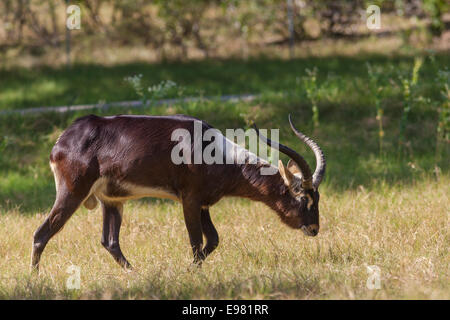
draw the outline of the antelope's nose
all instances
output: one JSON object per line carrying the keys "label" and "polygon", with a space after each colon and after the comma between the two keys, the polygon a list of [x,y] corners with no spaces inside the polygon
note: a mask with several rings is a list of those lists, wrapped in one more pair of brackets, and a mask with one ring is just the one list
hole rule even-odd
{"label": "antelope's nose", "polygon": [[318,234],[319,230],[319,225],[317,224],[310,224],[312,225],[308,225],[307,228],[311,236],[316,236]]}

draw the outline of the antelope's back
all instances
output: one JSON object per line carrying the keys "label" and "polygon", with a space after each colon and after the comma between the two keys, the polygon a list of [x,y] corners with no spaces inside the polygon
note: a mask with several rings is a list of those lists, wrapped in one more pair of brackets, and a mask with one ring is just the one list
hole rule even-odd
{"label": "antelope's back", "polygon": [[124,115],[103,117],[89,115],[78,119],[68,128],[64,131],[54,146],[50,156],[50,162],[65,161],[68,166],[82,170],[98,167],[98,176],[112,177],[119,180],[131,180],[136,183],[142,183],[150,176],[156,184],[161,176],[160,183],[166,183],[167,179],[176,178],[181,172],[189,169],[185,166],[175,165],[171,159],[171,151],[179,141],[172,141],[172,132],[177,129],[184,129],[189,131],[193,137],[194,121],[201,121],[203,129],[212,128],[207,123],[196,118],[183,115],[167,116],[134,116]]}

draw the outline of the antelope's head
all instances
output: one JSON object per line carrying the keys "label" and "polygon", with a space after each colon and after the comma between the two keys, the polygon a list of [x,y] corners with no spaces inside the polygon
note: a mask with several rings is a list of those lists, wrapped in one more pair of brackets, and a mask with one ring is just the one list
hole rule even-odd
{"label": "antelope's head", "polygon": [[289,121],[291,128],[297,137],[313,150],[316,160],[316,168],[313,175],[307,161],[299,154],[290,148],[281,144],[274,142],[260,134],[256,126],[255,128],[258,135],[265,143],[290,157],[287,167],[279,160],[278,167],[279,173],[283,180],[286,187],[286,191],[284,195],[285,200],[284,216],[281,216],[282,220],[292,228],[300,228],[307,236],[316,236],[319,231],[319,201],[320,197],[318,189],[325,173],[326,163],[324,155],[320,147],[313,140],[297,130],[292,123],[290,115],[289,116]]}

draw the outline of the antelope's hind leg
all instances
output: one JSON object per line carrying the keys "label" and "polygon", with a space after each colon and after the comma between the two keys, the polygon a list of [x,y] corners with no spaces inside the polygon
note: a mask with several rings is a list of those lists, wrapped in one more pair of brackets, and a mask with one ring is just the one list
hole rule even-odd
{"label": "antelope's hind leg", "polygon": [[119,242],[119,236],[122,219],[123,204],[119,202],[113,203],[106,203],[102,202],[103,218],[103,231],[101,241],[102,244],[120,266],[126,270],[131,270],[132,268],[131,264],[127,260],[124,256],[121,250]]}
{"label": "antelope's hind leg", "polygon": [[83,197],[73,195],[66,191],[57,192],[57,197],[52,209],[51,209],[50,213],[45,220],[35,232],[33,241],[31,261],[31,265],[32,271],[38,272],[39,268],[39,264],[42,253],[50,239],[63,228],[64,225],[69,219],[81,204],[84,199]]}
{"label": "antelope's hind leg", "polygon": [[32,248],[31,265],[32,271],[38,272],[40,259],[43,252],[49,240],[62,229],[65,224],[73,214],[87,198],[91,188],[98,177],[98,164],[94,163],[90,163],[87,167],[79,168],[76,170],[71,170],[73,164],[68,159],[56,162],[49,162],[55,178],[56,194],[56,200],[48,216],[39,228],[35,231]]}

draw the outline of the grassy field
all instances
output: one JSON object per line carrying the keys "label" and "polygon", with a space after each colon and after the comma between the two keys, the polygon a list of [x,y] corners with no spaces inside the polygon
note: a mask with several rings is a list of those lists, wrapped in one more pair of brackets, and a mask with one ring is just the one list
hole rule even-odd
{"label": "grassy field", "polygon": [[[32,233],[45,217],[42,213],[26,217],[18,211],[12,211],[0,217],[2,279],[0,289],[0,298],[62,298],[189,299],[193,298],[208,299],[238,298],[309,299],[325,298],[366,299],[419,298],[449,299],[448,212],[450,179],[446,177],[439,183],[426,180],[412,186],[386,186],[381,193],[363,189],[338,193],[324,187],[321,205],[321,232],[317,238],[308,238],[298,231],[291,230],[281,223],[275,214],[261,204],[229,200],[223,201],[211,211],[221,237],[221,245],[199,270],[187,270],[192,260],[180,205],[169,202],[132,203],[126,206],[121,236],[123,250],[136,269],[132,274],[123,273],[100,243],[101,227],[101,212],[81,210],[69,222],[63,231],[52,240],[44,253],[40,278],[29,277],[28,270]],[[67,268],[72,264],[81,267],[81,290],[66,290]],[[377,265],[380,269],[381,289],[368,290],[366,284],[369,274],[366,266]]]}
{"label": "grassy field", "polygon": [[[389,57],[381,55],[362,55],[357,57],[338,56],[318,58],[300,58],[292,60],[261,58],[253,58],[248,61],[236,60],[210,60],[181,63],[164,63],[160,64],[132,63],[110,66],[90,64],[75,64],[72,68],[43,66],[32,69],[16,67],[0,70],[0,110],[63,105],[88,104],[100,102],[110,102],[137,99],[136,95],[132,87],[123,80],[126,77],[142,73],[144,85],[154,85],[164,80],[171,80],[183,87],[183,95],[212,95],[246,93],[261,93],[299,90],[299,80],[306,74],[304,69],[317,67],[320,80],[329,79],[328,83],[339,88],[341,93],[347,94],[353,90],[363,90],[367,76],[366,62],[370,62],[391,73],[394,66],[396,73],[409,73],[414,57],[408,56]],[[423,68],[421,75],[425,88],[432,87],[435,73],[431,68]],[[435,63],[440,67],[450,65],[450,56],[445,54],[437,54]],[[362,97],[358,94],[353,94],[357,99]]]}
{"label": "grassy field", "polygon": [[[190,270],[191,254],[180,206],[170,201],[148,200],[131,202],[126,205],[121,237],[123,251],[136,268],[134,273],[124,274],[100,243],[102,212],[80,209],[48,246],[43,255],[40,278],[29,275],[32,234],[43,220],[55,198],[54,183],[48,163],[48,155],[59,134],[76,118],[89,112],[0,117],[0,298],[249,298],[302,299],[335,298],[365,299],[404,298],[449,299],[449,206],[450,182],[448,158],[450,154],[448,141],[437,142],[438,109],[444,107],[436,72],[449,64],[448,55],[437,55],[434,64],[427,57],[418,73],[417,83],[411,86],[409,97],[405,93],[405,81],[411,78],[415,59],[408,57],[383,57],[277,60],[191,62],[187,64],[119,66],[115,67],[77,66],[73,70],[44,69],[1,71],[0,109],[13,109],[38,106],[112,101],[138,98],[131,87],[122,78],[138,73],[143,74],[144,85],[155,84],[162,80],[173,80],[184,88],[183,94],[197,93],[210,94],[249,92],[263,93],[262,97],[252,102],[224,103],[205,101],[130,110],[118,109],[94,111],[98,114],[132,113],[165,114],[184,113],[202,118],[218,128],[247,128],[253,120],[262,128],[280,128],[280,141],[304,154],[310,163],[314,163],[313,156],[293,135],[287,125],[287,115],[291,113],[297,126],[313,137],[323,148],[328,160],[327,175],[321,187],[321,232],[317,238],[308,238],[282,224],[273,212],[261,204],[227,198],[210,210],[222,240],[219,247],[200,270]],[[381,105],[383,109],[383,146],[379,147],[379,124],[366,66],[367,61],[388,79],[383,85]],[[318,67],[317,87],[313,93],[319,110],[320,126],[312,127],[311,97],[304,85],[305,68]],[[72,264],[81,267],[81,290],[67,290],[65,284],[69,275],[65,270]],[[365,286],[369,275],[367,265],[380,267],[381,289],[371,290]],[[405,106],[412,106],[405,121]]]}

